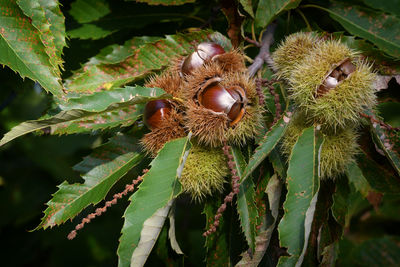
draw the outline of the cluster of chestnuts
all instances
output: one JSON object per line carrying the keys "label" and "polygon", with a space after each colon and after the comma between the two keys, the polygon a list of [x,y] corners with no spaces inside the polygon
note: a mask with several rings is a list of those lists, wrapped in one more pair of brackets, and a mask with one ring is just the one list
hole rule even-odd
{"label": "cluster of chestnuts", "polygon": [[259,104],[255,82],[248,77],[243,55],[237,50],[226,51],[220,45],[210,42],[203,42],[198,45],[193,53],[185,57],[174,59],[172,64],[161,74],[153,77],[144,85],[148,87],[159,87],[175,98],[150,101],[146,104],[143,119],[144,123],[151,131],[142,138],[143,147],[150,155],[155,156],[165,143],[176,138],[186,136],[189,131],[193,133],[192,148],[188,157],[180,180],[183,190],[191,194],[192,198],[197,200],[216,191],[222,191],[225,178],[229,173],[225,157],[221,149],[223,142],[231,144],[243,144],[246,140],[255,136],[260,128],[262,116],[262,108]]}
{"label": "cluster of chestnuts", "polygon": [[344,172],[349,162],[353,161],[358,150],[357,139],[357,130],[361,121],[361,114],[367,109],[373,109],[376,102],[375,90],[373,86],[376,75],[371,71],[371,67],[354,51],[344,44],[336,40],[325,40],[319,37],[314,33],[296,33],[287,37],[285,41],[279,46],[273,54],[274,63],[277,70],[277,76],[288,83],[289,97],[295,107],[295,113],[289,125],[282,142],[282,150],[288,157],[297,139],[304,129],[313,125],[319,125],[324,139],[320,156],[321,178],[333,178]]}

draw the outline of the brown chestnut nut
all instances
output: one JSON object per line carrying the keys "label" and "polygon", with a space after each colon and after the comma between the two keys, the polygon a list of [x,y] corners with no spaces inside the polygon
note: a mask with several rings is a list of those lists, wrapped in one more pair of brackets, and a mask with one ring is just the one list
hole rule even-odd
{"label": "brown chestnut nut", "polygon": [[220,55],[225,53],[225,50],[219,45],[215,43],[209,42],[203,42],[198,45],[195,52],[194,52],[187,57],[182,64],[181,68],[181,72],[186,75],[191,74],[193,70],[203,65],[205,61],[212,60],[215,56]]}
{"label": "brown chestnut nut", "polygon": [[245,92],[242,88],[238,86],[234,86],[229,88],[225,88],[218,83],[214,83],[205,88],[198,96],[198,101],[202,106],[215,112],[221,112],[226,113],[230,121],[230,126],[233,126],[239,122],[242,118],[244,114],[245,110],[245,106],[247,101],[246,97]]}
{"label": "brown chestnut nut", "polygon": [[171,103],[168,100],[162,99],[158,100],[149,101],[146,105],[144,111],[143,120],[145,124],[148,128],[152,130],[160,126],[161,122],[168,117],[171,111],[172,107]]}

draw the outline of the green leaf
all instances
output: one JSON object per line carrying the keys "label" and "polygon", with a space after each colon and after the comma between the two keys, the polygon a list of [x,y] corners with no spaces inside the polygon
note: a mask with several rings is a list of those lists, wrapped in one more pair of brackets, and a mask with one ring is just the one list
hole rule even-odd
{"label": "green leaf", "polygon": [[361,196],[367,197],[370,191],[371,191],[371,187],[366,179],[363,174],[361,170],[356,163],[352,162],[354,163],[350,163],[347,167],[346,173],[350,183],[352,183],[357,191],[358,191],[363,195]]}
{"label": "green leaf", "polygon": [[55,72],[60,75],[59,67],[62,67],[63,61],[61,57],[63,48],[66,44],[65,37],[65,19],[60,9],[58,1],[54,0],[17,0],[17,3],[26,16],[30,17],[32,20],[32,24],[39,32],[41,40],[45,47],[45,50],[47,54]]}
{"label": "green leaf", "polygon": [[317,131],[313,126],[304,130],[295,145],[290,156],[286,182],[288,191],[284,205],[284,215],[278,227],[281,248],[286,246],[289,256],[284,256],[279,258],[278,266],[294,266],[297,262],[303,250],[307,239],[305,225],[307,215],[306,213],[312,203],[314,197],[319,189],[319,152],[322,140]]}
{"label": "green leaf", "polygon": [[241,253],[241,260],[234,266],[238,267],[242,266],[251,267],[257,267],[260,263],[263,258],[266,251],[269,245],[273,231],[274,231],[278,215],[279,210],[279,206],[282,189],[282,183],[277,175],[273,175],[269,181],[266,190],[268,197],[269,208],[271,212],[271,222],[264,218],[264,223],[262,224],[257,236],[256,237],[256,244],[255,251],[253,255],[249,255],[248,251]]}
{"label": "green leaf", "polygon": [[[349,36],[343,35],[343,31],[338,33],[332,33],[339,40],[351,48],[361,52],[369,61],[374,63],[374,68],[381,74],[388,75],[392,76],[393,74],[400,73],[400,67],[397,61],[394,57],[388,55],[378,48],[375,45],[368,41],[354,36]],[[383,78],[382,76],[378,75],[377,81],[375,83],[375,89],[379,90],[385,88]]]}
{"label": "green leaf", "polygon": [[58,69],[50,64],[49,57],[46,52],[46,48],[40,40],[41,36],[39,31],[29,22],[29,19],[22,12],[15,1],[4,0],[0,0],[0,6],[2,10],[0,14],[0,64],[4,64],[20,74],[22,78],[27,77],[40,83],[43,88],[58,97],[63,95],[62,87],[60,83],[60,78],[58,74]]}
{"label": "green leaf", "polygon": [[143,223],[143,227],[140,236],[140,240],[138,245],[132,254],[130,266],[133,267],[142,267],[145,263],[162,229],[167,216],[174,201],[174,199],[172,199],[163,207],[159,209],[149,218]]}
{"label": "green leaf", "polygon": [[99,54],[89,60],[86,64],[96,65],[97,64],[116,64],[123,61],[130,56],[134,55],[136,49],[141,46],[147,43],[150,43],[158,41],[162,39],[161,37],[145,36],[140,37],[135,37],[125,42],[124,45],[118,45],[114,44],[106,47],[101,50]]}
{"label": "green leaf", "polygon": [[400,181],[398,177],[394,176],[392,172],[390,172],[387,167],[391,168],[389,164],[383,168],[366,154],[361,152],[357,157],[357,161],[358,165],[361,170],[363,175],[373,189],[379,192],[388,193],[400,193]]}
{"label": "green leaf", "polygon": [[332,215],[335,219],[341,226],[345,227],[350,218],[349,217],[348,209],[350,202],[349,204],[350,194],[350,188],[346,180],[344,178],[342,179],[338,179],[337,183],[336,184],[336,189],[333,195]]}
{"label": "green leaf", "polygon": [[284,134],[290,119],[284,114],[281,119],[270,129],[260,142],[254,153],[251,157],[248,164],[243,172],[241,179],[241,183],[242,182],[249,177],[249,176],[259,165],[269,154],[272,151]]}
{"label": "green leaf", "polygon": [[77,0],[71,4],[71,8],[69,12],[72,17],[79,23],[86,23],[98,20],[100,18],[110,13],[110,10],[108,2],[101,0]]}
{"label": "green leaf", "polygon": [[54,194],[52,199],[47,204],[48,208],[44,212],[44,216],[41,222],[36,229],[52,227],[64,223],[66,220],[74,218],[78,213],[91,204],[96,204],[106,197],[107,193],[116,182],[143,159],[140,144],[138,139],[122,134],[114,137],[107,143],[95,149],[93,153],[85,158],[82,162],[73,167],[76,170],[83,174],[84,183],[69,184],[66,180],[59,186],[59,190]]}
{"label": "green leaf", "polygon": [[185,34],[170,35],[165,38],[152,43],[147,43],[139,47],[127,58],[118,64],[101,64],[97,65],[89,64],[85,64],[82,69],[66,80],[65,86],[69,92],[74,92],[88,94],[96,91],[105,90],[123,85],[124,84],[135,81],[144,77],[171,64],[171,60],[182,55],[186,55],[192,52],[196,43],[209,40],[214,41],[223,45],[227,44],[227,39],[219,33],[213,33],[210,31],[201,31]]}
{"label": "green leaf", "polygon": [[[74,119],[65,121],[49,126],[50,128],[49,134],[54,135],[58,135],[80,133],[87,133],[96,131],[109,129],[120,126],[121,127],[126,127],[131,125],[138,120],[142,116],[144,109],[144,104],[138,104],[133,107],[126,106],[124,102],[123,104],[119,105],[112,109],[108,109],[108,111],[94,113],[81,111],[74,114],[80,114]],[[71,114],[72,113],[77,110],[71,110]],[[47,132],[45,128],[43,132]]]}
{"label": "green leaf", "polygon": [[286,161],[283,156],[284,155],[281,155],[278,149],[278,147],[275,147],[271,152],[269,156],[269,159],[274,169],[278,174],[285,182],[286,178],[287,168],[286,165]]}
{"label": "green leaf", "polygon": [[269,24],[280,14],[284,11],[296,8],[302,0],[260,0],[256,11],[255,20],[255,26],[260,28],[264,28]]}
{"label": "green leaf", "polygon": [[[254,251],[255,249],[256,226],[258,218],[258,213],[254,198],[255,196],[254,184],[252,179],[246,179],[241,185],[240,183],[239,192],[237,198],[237,210],[238,210],[241,227],[244,234],[247,242],[251,251]],[[241,177],[246,163],[242,154],[239,148],[233,147],[231,150],[233,157],[233,159],[236,164],[239,177]]]}
{"label": "green leaf", "polygon": [[[385,102],[378,104],[377,108],[379,112],[379,115],[384,118],[385,123],[386,123],[394,127],[400,127],[400,113],[398,112],[400,109],[400,102]],[[398,79],[398,84],[400,84],[400,75],[397,75],[396,79]],[[389,79],[394,78],[393,76],[389,76],[388,75]],[[398,141],[400,139],[397,139],[397,143]]]}
{"label": "green leaf", "polygon": [[363,0],[364,3],[370,7],[375,9],[379,9],[387,13],[390,13],[397,16],[398,17],[400,17],[400,1],[398,0],[388,0],[384,1],[376,0]]}
{"label": "green leaf", "polygon": [[157,156],[151,163],[151,169],[143,176],[143,181],[139,187],[138,191],[133,194],[130,199],[131,202],[126,210],[124,215],[125,221],[122,229],[122,233],[118,250],[119,262],[119,266],[130,266],[132,254],[138,245],[143,227],[143,223],[155,213],[159,209],[166,206],[168,202],[176,197],[180,193],[181,187],[178,180],[181,174],[184,162],[189,151],[190,146],[188,137],[184,137],[166,143]]}
{"label": "green leaf", "polygon": [[253,9],[252,0],[240,0],[240,3],[245,11],[252,17],[254,18],[254,14]]}
{"label": "green leaf", "polygon": [[[0,146],[20,136],[46,128],[50,126],[50,133],[55,134],[63,134],[97,130],[119,125],[127,126],[131,124],[142,114],[143,106],[139,105],[135,106],[133,105],[144,103],[148,101],[160,98],[166,98],[167,95],[156,95],[165,92],[161,89],[147,88],[149,90],[140,90],[144,88],[138,88],[144,95],[139,95],[135,94],[132,98],[127,98],[125,102],[115,102],[123,99],[112,98],[112,95],[102,94],[105,98],[93,103],[83,103],[82,108],[97,110],[94,112],[78,109],[65,110],[52,117],[48,118],[24,122],[13,128],[0,140]],[[96,95],[87,97],[96,100]],[[81,103],[78,98],[74,104]],[[107,108],[106,103],[111,103]],[[137,88],[131,88],[135,90]]]}
{"label": "green leaf", "polygon": [[[371,121],[369,121],[371,125],[370,130],[371,128],[371,134],[375,143],[383,150],[386,156],[389,160],[393,167],[397,172],[400,176],[400,158],[398,154],[392,149],[393,145],[394,144],[391,144],[392,141],[387,134],[383,129],[380,124],[376,123],[371,123]],[[366,114],[375,118],[375,115],[370,111],[365,111]]]}
{"label": "green leaf", "polygon": [[317,7],[329,12],[332,18],[340,23],[347,31],[356,36],[367,39],[375,44],[382,50],[388,54],[397,58],[400,58],[400,38],[399,40],[400,32],[400,19],[394,16],[385,14],[381,12],[377,12],[373,10],[354,5],[347,5],[340,2],[333,2],[333,5],[328,9]]}
{"label": "green leaf", "polygon": [[106,110],[110,105],[118,103],[122,103],[130,101],[129,105],[133,105],[139,103],[144,103],[150,100],[149,98],[158,98],[159,96],[168,97],[162,89],[158,88],[150,88],[139,86],[127,86],[123,88],[117,88],[110,91],[104,91],[96,92],[90,95],[83,95],[76,97],[72,97],[68,98],[67,102],[61,102],[59,106],[62,110],[69,110],[76,109],[93,112],[98,112]]}
{"label": "green leaf", "polygon": [[80,27],[72,30],[69,30],[67,33],[70,38],[77,38],[85,40],[89,39],[93,40],[97,40],[105,37],[115,32],[117,30],[112,30],[104,29],[99,26],[97,26],[93,24],[84,24]]}
{"label": "green leaf", "polygon": [[146,3],[150,5],[162,5],[166,6],[173,5],[173,6],[182,5],[188,3],[193,3],[197,0],[126,0],[129,1],[134,1],[140,3]]}

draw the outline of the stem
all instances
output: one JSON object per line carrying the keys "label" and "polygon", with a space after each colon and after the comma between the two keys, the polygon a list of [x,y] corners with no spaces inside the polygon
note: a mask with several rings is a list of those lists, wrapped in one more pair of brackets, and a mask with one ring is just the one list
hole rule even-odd
{"label": "stem", "polygon": [[266,62],[272,69],[273,67],[273,61],[270,55],[270,53],[269,49],[274,40],[274,39],[273,35],[277,26],[278,25],[274,22],[268,26],[266,30],[263,34],[261,46],[259,53],[255,58],[253,64],[249,66],[248,71],[250,77],[254,76],[262,67]]}

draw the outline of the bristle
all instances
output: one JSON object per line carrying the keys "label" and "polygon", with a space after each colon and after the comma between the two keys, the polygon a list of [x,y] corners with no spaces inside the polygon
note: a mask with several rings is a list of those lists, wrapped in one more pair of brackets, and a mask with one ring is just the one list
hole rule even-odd
{"label": "bristle", "polygon": [[228,128],[225,135],[227,140],[230,144],[240,145],[245,144],[247,140],[252,139],[260,133],[262,126],[263,115],[264,111],[262,107],[257,104],[247,106],[245,113],[241,121],[236,126],[232,128]]}
{"label": "bristle", "polygon": [[312,124],[308,123],[306,118],[307,118],[305,113],[300,111],[296,110],[290,121],[287,129],[284,136],[281,141],[281,150],[288,159],[290,155],[293,147],[297,140],[300,135],[304,129],[312,125]]}
{"label": "bristle", "polygon": [[191,75],[186,75],[182,87],[185,98],[189,101],[193,100],[196,96],[200,88],[210,79],[218,77],[222,77],[224,72],[221,66],[215,62],[211,61],[210,63],[203,66],[194,70]]}
{"label": "bristle", "polygon": [[180,181],[183,191],[189,193],[194,201],[201,201],[206,195],[210,195],[216,192],[222,192],[225,181],[225,178],[229,173],[225,157],[220,148],[207,148],[194,143],[191,149],[185,164]]}
{"label": "bristle", "polygon": [[308,33],[300,32],[288,36],[279,46],[272,55],[274,62],[274,66],[278,71],[276,76],[288,79],[289,77],[294,65],[302,60],[312,50],[319,44],[320,39],[313,33]]}
{"label": "bristle", "polygon": [[357,142],[357,136],[355,130],[351,128],[349,128],[340,131],[333,135],[324,135],[324,141],[322,145],[320,164],[321,164],[321,179],[333,179],[337,176],[345,172],[346,168],[348,164],[355,161],[355,156],[359,150]]}
{"label": "bristle", "polygon": [[250,104],[254,104],[259,101],[258,100],[258,95],[257,93],[255,80],[250,78],[246,72],[233,72],[229,73],[224,73],[220,84],[227,88],[233,85],[236,85],[241,87],[245,90],[246,94],[246,96]]}
{"label": "bristle", "polygon": [[[355,52],[337,41],[328,41],[322,43],[317,47],[306,57],[299,63],[295,65],[289,80],[289,96],[298,108],[309,114],[315,122],[335,129],[343,127],[350,123],[354,123],[359,121],[359,113],[366,107],[372,107],[375,103],[375,92],[372,86],[375,76],[366,64],[357,60]],[[317,95],[317,91],[321,86],[327,74],[335,68],[337,64],[347,58],[351,60],[356,67],[356,70],[334,88],[329,90],[323,94]]]}
{"label": "bristle", "polygon": [[[338,175],[344,172],[347,164],[353,161],[355,156],[358,151],[358,146],[356,142],[357,138],[355,128],[351,127],[347,127],[349,128],[337,130],[336,132],[332,132],[321,130],[324,138],[321,151],[320,163],[321,169],[321,179],[331,178],[333,179]],[[304,129],[312,125],[306,121],[306,117],[304,113],[297,113],[292,119],[281,142],[281,149],[288,159],[295,144]]]}
{"label": "bristle", "polygon": [[[225,139],[230,143],[239,144],[243,144],[247,139],[252,138],[259,132],[261,125],[263,109],[259,104],[259,101],[254,80],[250,79],[246,73],[242,72],[223,72],[220,67],[214,63],[201,68],[205,71],[196,74],[196,77],[189,77],[186,83],[187,85],[187,108],[185,120],[186,127],[188,131],[192,131],[193,135],[197,137],[202,144],[208,145],[213,147],[220,146]],[[241,120],[234,127],[229,127],[229,120],[225,113],[212,111],[203,107],[194,101],[198,93],[202,89],[205,82],[210,81],[217,76],[219,82],[223,87],[228,88],[234,86],[238,86],[244,89],[248,103],[245,107],[245,113]]]}
{"label": "bristle", "polygon": [[225,134],[228,128],[229,120],[226,114],[222,113],[218,113],[200,106],[191,101],[187,103],[187,108],[185,121],[185,125],[188,131],[192,132],[194,136],[196,136],[201,144],[208,145],[214,147],[220,146],[225,137]]}
{"label": "bristle", "polygon": [[163,146],[167,142],[174,139],[186,136],[184,128],[182,125],[183,121],[182,115],[178,113],[176,109],[172,109],[171,114],[162,122],[160,126],[154,129],[150,132],[144,135],[141,142],[146,152],[150,154],[151,156],[155,157],[157,153]]}
{"label": "bristle", "polygon": [[182,97],[182,90],[181,92],[182,86],[182,79],[179,74],[179,73],[170,69],[165,70],[162,74],[156,76],[156,75],[150,77],[150,78],[145,84],[146,87],[158,87],[162,89],[166,92],[170,94],[175,97]]}
{"label": "bristle", "polygon": [[242,72],[246,71],[246,67],[243,55],[240,51],[236,50],[232,50],[234,51],[227,52],[223,54],[217,56],[212,60],[214,61],[219,65],[220,65],[225,72]]}
{"label": "bristle", "polygon": [[[375,103],[375,92],[372,86],[375,76],[370,70],[369,66],[355,58],[356,53],[345,45],[335,41],[328,41],[322,43],[317,47],[301,62],[295,65],[289,80],[290,88],[290,97],[299,108],[309,114],[315,122],[335,129],[343,127],[350,123],[356,123],[359,119],[359,114],[365,107],[372,107]],[[331,72],[336,66],[340,62],[348,58],[356,65],[356,70],[334,88],[330,89],[323,94],[317,95],[317,91],[321,86],[327,74]]]}
{"label": "bristle", "polygon": [[334,89],[322,97],[317,99],[315,104],[310,106],[309,109],[316,121],[332,127],[332,128],[345,127],[350,124],[360,124],[360,113],[366,108],[372,108],[376,103],[375,89],[373,87],[373,82],[375,79],[376,75],[369,70],[369,67],[362,63],[359,63],[355,72]]}

